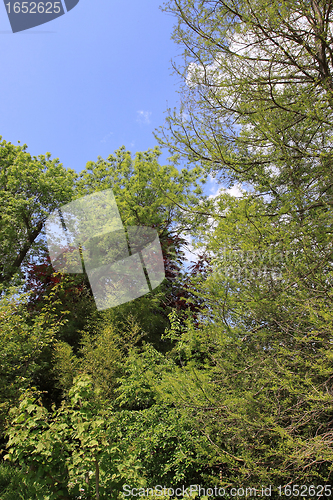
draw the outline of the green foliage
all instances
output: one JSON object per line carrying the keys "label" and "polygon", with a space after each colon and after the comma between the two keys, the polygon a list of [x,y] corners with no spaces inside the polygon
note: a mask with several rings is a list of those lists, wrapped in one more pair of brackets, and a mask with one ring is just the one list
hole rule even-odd
{"label": "green foliage", "polygon": [[54,374],[59,386],[66,395],[71,388],[75,377],[83,373],[91,377],[98,393],[104,402],[114,398],[114,391],[117,384],[117,378],[122,374],[124,362],[129,351],[141,337],[139,327],[133,319],[129,318],[122,325],[113,323],[109,311],[105,311],[89,323],[85,331],[81,332],[81,342],[76,354],[68,343],[58,342],[54,350]]}
{"label": "green foliage", "polygon": [[21,295],[19,300],[15,297],[16,289],[10,289],[0,302],[0,431],[2,436],[4,428],[4,422],[9,409],[18,399],[20,390],[28,387],[37,382],[41,373],[47,366],[47,357],[55,340],[56,333],[61,325],[61,321],[56,321],[53,315],[53,306],[46,302],[39,315],[31,321],[26,307],[27,295]]}
{"label": "green foliage", "polygon": [[45,500],[49,500],[49,492],[45,487],[29,482],[27,475],[24,470],[7,463],[0,463],[0,484],[1,500],[35,500],[38,498],[42,498],[42,494]]}
{"label": "green foliage", "polygon": [[19,407],[11,409],[11,424],[8,431],[9,438],[7,459],[28,466],[30,480],[49,486],[52,491],[50,498],[59,498],[59,491],[64,498],[83,492],[96,498],[121,498],[120,493],[125,483],[138,488],[160,483],[179,486],[187,481],[200,482],[202,474],[202,458],[207,447],[199,433],[192,430],[192,421],[169,404],[155,402],[159,398],[156,386],[172,368],[173,364],[148,345],[141,354],[133,352],[129,355],[126,367],[126,374],[120,381],[117,400],[114,405],[101,396],[100,387],[92,383],[92,377],[81,375],[75,378],[67,399],[58,409],[48,412],[32,393],[26,392],[22,397]]}
{"label": "green foliage", "polygon": [[312,170],[311,182],[322,184],[325,191],[331,183],[329,169],[332,156],[331,144],[332,82],[332,59],[330,54],[332,13],[329,1],[315,2],[282,1],[217,2],[213,0],[170,0],[165,3],[165,10],[176,16],[177,21],[172,38],[184,49],[182,66],[175,68],[183,80],[181,110],[169,114],[165,135],[160,133],[160,142],[189,161],[201,163],[228,183],[235,180],[261,183],[268,190],[275,187],[278,193],[283,180],[296,182],[305,178],[308,168]]}
{"label": "green foliage", "polygon": [[73,193],[73,183],[76,176],[75,172],[62,166],[58,159],[50,160],[51,154],[41,155],[37,157],[32,157],[26,152],[27,146],[14,146],[10,142],[2,141],[0,136],[0,203],[1,207],[0,228],[0,284],[7,285],[13,276],[20,271],[20,267],[30,252],[34,250],[35,254],[41,251],[43,244],[38,238],[41,234],[45,220],[54,209],[71,200]]}
{"label": "green foliage", "polygon": [[[203,433],[211,445],[206,460],[220,469],[220,476],[209,473],[211,484],[256,486],[260,484],[286,484],[291,481],[318,484],[329,482],[332,473],[331,418],[333,407],[331,388],[332,364],[332,253],[331,236],[326,229],[331,223],[331,210],[307,214],[300,220],[291,207],[288,219],[261,216],[270,204],[260,201],[250,193],[236,200],[223,192],[216,200],[216,225],[209,231],[202,227],[202,240],[213,257],[213,268],[208,276],[198,276],[194,281],[193,293],[198,295],[206,306],[203,312],[205,320],[199,329],[181,327],[174,316],[169,333],[177,342],[175,350],[179,354],[181,366],[171,372],[159,386],[162,400],[173,404],[187,415],[192,414],[194,428]],[[218,215],[222,210],[226,213],[222,219]]]}
{"label": "green foliage", "polygon": [[[325,0],[318,2],[168,0],[164,7],[178,17],[173,37],[185,47],[183,68],[179,70],[184,79],[182,109],[171,113],[159,141],[174,153],[169,166],[159,166],[159,148],[132,155],[122,147],[106,159],[89,162],[77,179],[43,157],[31,161],[22,149],[3,143],[1,149],[8,161],[0,162],[6,215],[0,231],[5,256],[4,276],[9,279],[22,262],[15,259],[22,241],[35,242],[34,232],[56,204],[112,187],[124,226],[143,225],[156,227],[164,250],[165,265],[174,270],[154,293],[102,313],[94,312],[90,295],[75,279],[66,278],[46,291],[38,309],[29,312],[20,298],[2,301],[2,364],[0,396],[4,420],[9,408],[7,459],[28,472],[29,484],[39,483],[50,491],[49,498],[120,498],[123,486],[144,487],[162,483],[172,486],[195,483],[218,487],[330,483],[332,475],[332,326],[332,99],[331,4]],[[198,267],[183,289],[173,285],[183,260],[179,238],[184,230],[190,233],[210,261],[210,267]],[[50,408],[32,386],[43,371],[51,371],[62,392],[62,403]],[[214,197],[202,197],[200,185],[210,173],[225,184]],[[238,198],[225,190],[236,182],[244,189]],[[177,171],[178,160],[184,159],[194,168]],[[47,172],[60,175],[59,191]],[[19,188],[17,164],[23,172],[23,192]],[[13,216],[15,235],[7,223]],[[187,311],[179,298],[184,291]],[[191,301],[199,305],[194,316]],[[52,390],[50,400],[59,403]],[[6,171],[12,178],[5,184]]]}
{"label": "green foliage", "polygon": [[26,393],[23,397],[18,408],[11,411],[12,425],[9,431],[8,454],[5,458],[29,466],[29,474],[37,481],[50,487],[52,491],[50,499],[67,498],[71,495],[78,495],[81,490],[91,495],[93,491],[97,498],[117,498],[116,491],[120,489],[124,479],[124,470],[126,470],[128,480],[137,481],[138,464],[134,462],[133,457],[120,449],[120,443],[114,423],[115,418],[112,412],[106,412],[97,404],[92,383],[88,376],[82,376],[74,380],[74,384],[69,393],[69,401],[65,403],[56,411],[55,407],[50,414],[32,394]]}
{"label": "green foliage", "polygon": [[200,168],[190,170],[182,169],[180,173],[174,164],[163,166],[159,165],[158,159],[161,154],[158,148],[151,149],[146,152],[138,152],[133,159],[130,153],[123,146],[105,160],[99,157],[97,162],[88,162],[85,170],[82,171],[76,184],[77,188],[77,196],[81,196],[112,187],[122,221],[125,226],[139,225],[157,227],[160,233],[168,231],[177,221],[180,225],[183,220],[183,215],[179,205],[186,204],[198,205],[202,197],[199,193],[200,186],[199,182],[205,181],[205,175]]}
{"label": "green foliage", "polygon": [[[206,202],[207,212],[197,230],[198,242],[213,259],[213,268],[208,276],[198,276],[192,281],[193,291],[207,307],[202,313],[204,321],[199,330],[172,328],[183,367],[170,375],[170,383],[160,387],[165,397],[188,414],[189,399],[196,409],[192,417],[211,444],[210,459],[221,468],[221,484],[286,484],[290,482],[320,484],[330,480],[332,469],[331,417],[333,400],[331,387],[332,365],[332,230],[332,73],[331,42],[332,10],[329,2],[230,2],[171,0],[165,3],[165,9],[178,16],[173,38],[184,47],[184,63],[179,72],[184,81],[181,111],[170,113],[166,127],[160,135],[160,143],[224,181],[224,186],[216,196]],[[236,182],[247,191],[238,199],[225,191]],[[196,375],[190,376],[195,351],[203,354],[195,360]],[[193,383],[198,377],[198,389]]]}

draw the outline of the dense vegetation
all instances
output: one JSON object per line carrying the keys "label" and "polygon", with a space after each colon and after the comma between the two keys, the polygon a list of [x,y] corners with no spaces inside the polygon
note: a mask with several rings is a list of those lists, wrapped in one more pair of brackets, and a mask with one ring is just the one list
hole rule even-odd
{"label": "dense vegetation", "polygon": [[[160,145],[171,150],[168,166],[159,165],[159,148],[132,156],[123,146],[105,160],[90,161],[79,175],[47,156],[31,157],[23,146],[0,142],[0,345],[0,434],[3,458],[0,468],[0,499],[121,499],[127,488],[153,488],[158,485],[173,489],[201,485],[212,498],[243,498],[246,489],[271,487],[271,499],[283,496],[330,498],[333,466],[333,314],[332,177],[333,45],[332,4],[330,0],[282,1],[169,0],[163,8],[177,17],[173,37],[184,49],[183,66],[175,68],[183,78],[182,109],[169,112],[168,125],[155,134]],[[166,273],[165,281],[151,293],[112,309],[97,311],[86,276],[56,273],[52,268],[45,243],[44,222],[51,212],[71,200],[112,187],[124,226],[144,225],[156,228],[160,236]],[[193,238],[199,257],[191,267],[184,261],[188,235]],[[221,186],[216,196],[204,196],[201,186],[211,175]],[[158,498],[177,498],[185,495],[164,492]]]}

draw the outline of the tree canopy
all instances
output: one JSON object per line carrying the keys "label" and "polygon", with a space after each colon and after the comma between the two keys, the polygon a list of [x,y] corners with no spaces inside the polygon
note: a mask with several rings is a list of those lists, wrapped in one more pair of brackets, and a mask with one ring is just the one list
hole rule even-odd
{"label": "tree canopy", "polygon": [[[174,40],[183,48],[182,64],[175,67],[182,79],[181,109],[170,110],[166,125],[155,133],[159,143],[173,153],[166,167],[159,164],[160,149],[156,148],[132,156],[123,146],[106,159],[100,157],[77,175],[44,157],[31,159],[23,149],[4,142],[3,178],[5,209],[6,219],[1,219],[0,236],[4,257],[3,276],[8,282],[23,261],[15,261],[28,241],[42,260],[26,270],[27,297],[7,287],[0,304],[1,346],[0,422],[6,462],[26,480],[33,499],[123,498],[124,489],[130,484],[143,494],[158,483],[170,488],[196,484],[214,491],[221,488],[225,499],[245,496],[237,488],[249,488],[262,496],[262,485],[271,485],[271,497],[296,496],[330,498],[333,464],[332,305],[333,260],[332,247],[332,6],[329,0],[294,1],[168,0],[163,9],[175,16]],[[55,274],[31,231],[42,226],[48,213],[61,204],[110,187],[114,193],[124,226],[139,225],[154,227],[160,236],[166,273],[166,280],[150,294],[106,311],[96,311],[86,277]],[[189,235],[199,254],[192,266],[185,262],[184,246]],[[201,189],[210,174],[216,182],[216,194],[208,196]],[[13,232],[7,221],[12,215],[19,231]],[[172,500],[178,495],[166,492],[159,497]],[[9,493],[15,482],[6,479]],[[8,465],[0,473],[7,477]]]}
{"label": "tree canopy", "polygon": [[21,265],[25,263],[30,250],[39,251],[42,243],[38,238],[41,234],[46,219],[51,212],[72,199],[73,193],[73,185],[76,174],[72,169],[65,169],[58,159],[51,160],[51,153],[33,158],[26,150],[28,146],[16,146],[2,139],[0,143],[0,203],[1,207],[0,222],[0,284],[8,284],[13,276],[21,270]]}

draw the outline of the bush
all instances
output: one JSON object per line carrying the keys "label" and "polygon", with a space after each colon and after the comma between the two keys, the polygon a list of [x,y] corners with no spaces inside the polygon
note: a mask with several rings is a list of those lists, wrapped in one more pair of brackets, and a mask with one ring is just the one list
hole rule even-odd
{"label": "bush", "polygon": [[49,496],[45,488],[33,483],[29,482],[27,475],[23,470],[13,465],[4,463],[0,463],[0,486],[1,500],[36,500],[39,498],[44,498],[44,500],[48,500]]}

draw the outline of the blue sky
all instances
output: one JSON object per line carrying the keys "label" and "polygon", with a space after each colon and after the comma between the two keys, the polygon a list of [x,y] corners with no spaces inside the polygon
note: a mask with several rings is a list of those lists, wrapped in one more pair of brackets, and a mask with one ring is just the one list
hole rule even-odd
{"label": "blue sky", "polygon": [[156,145],[152,132],[164,122],[166,108],[177,104],[178,76],[172,76],[171,61],[181,50],[170,38],[175,18],[159,10],[160,0],[98,0],[80,0],[79,4],[68,13],[46,24],[12,35],[4,4],[0,4],[1,79],[0,88],[0,136],[16,145],[18,140],[28,144],[28,151],[34,155],[50,152],[66,166],[80,172],[88,161],[96,160],[98,155],[105,157],[124,144],[132,152],[143,151]]}
{"label": "blue sky", "polygon": [[[172,74],[171,60],[181,54],[181,48],[170,39],[175,18],[159,9],[162,0],[80,0],[77,6],[64,15],[46,24],[24,31],[12,34],[4,3],[0,3],[1,78],[0,85],[0,136],[16,145],[18,140],[28,145],[28,151],[33,155],[51,153],[53,158],[58,157],[65,167],[81,171],[88,161],[95,161],[99,155],[105,158],[123,145],[133,153],[151,148],[157,144],[152,132],[164,123],[166,108],[177,106],[179,99],[179,77]],[[206,194],[211,195],[217,192],[218,185],[212,180],[204,186]],[[165,150],[160,162],[165,163],[169,153]]]}

